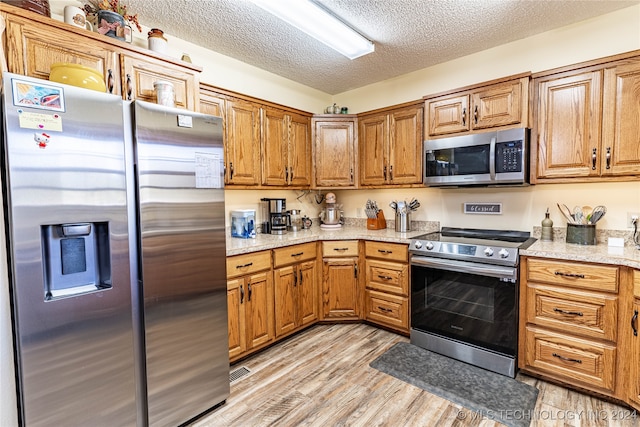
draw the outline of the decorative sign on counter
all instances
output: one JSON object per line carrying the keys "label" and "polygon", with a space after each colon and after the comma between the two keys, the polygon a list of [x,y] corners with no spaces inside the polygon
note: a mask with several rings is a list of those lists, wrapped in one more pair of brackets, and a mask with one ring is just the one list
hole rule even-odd
{"label": "decorative sign on counter", "polygon": [[464,214],[502,214],[502,203],[464,203]]}

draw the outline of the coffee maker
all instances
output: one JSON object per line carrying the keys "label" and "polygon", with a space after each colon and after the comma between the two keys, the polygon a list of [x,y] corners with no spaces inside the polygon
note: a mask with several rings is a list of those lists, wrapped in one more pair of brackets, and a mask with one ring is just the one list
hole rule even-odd
{"label": "coffee maker", "polygon": [[262,198],[261,200],[263,208],[263,232],[273,234],[285,234],[287,230],[288,218],[288,214],[286,211],[286,199],[280,198]]}

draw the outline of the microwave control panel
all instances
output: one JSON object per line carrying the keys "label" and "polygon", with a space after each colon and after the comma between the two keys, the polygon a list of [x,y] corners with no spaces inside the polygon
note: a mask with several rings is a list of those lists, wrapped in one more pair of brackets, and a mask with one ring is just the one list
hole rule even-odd
{"label": "microwave control panel", "polygon": [[496,159],[495,161],[496,173],[515,172],[522,172],[524,159],[523,152],[523,140],[518,141],[513,141],[496,143]]}

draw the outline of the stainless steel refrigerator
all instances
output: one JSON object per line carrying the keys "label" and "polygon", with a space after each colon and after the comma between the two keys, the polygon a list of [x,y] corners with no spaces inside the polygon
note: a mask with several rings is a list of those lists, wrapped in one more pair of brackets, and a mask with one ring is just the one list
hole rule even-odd
{"label": "stainless steel refrigerator", "polygon": [[4,208],[13,316],[19,412],[23,426],[130,426],[134,425],[171,426],[182,424],[225,401],[229,393],[229,373],[225,265],[222,123],[220,118],[137,101],[128,104],[116,96],[4,72],[2,99],[3,126],[2,145]]}

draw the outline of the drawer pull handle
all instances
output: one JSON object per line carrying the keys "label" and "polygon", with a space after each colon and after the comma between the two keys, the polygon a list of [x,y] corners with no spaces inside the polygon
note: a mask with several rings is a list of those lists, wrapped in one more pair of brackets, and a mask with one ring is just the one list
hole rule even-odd
{"label": "drawer pull handle", "polygon": [[382,311],[387,313],[391,313],[392,311],[393,310],[384,307],[378,306],[378,309]]}
{"label": "drawer pull handle", "polygon": [[334,251],[346,251],[350,248],[345,247],[343,248],[333,248]]}
{"label": "drawer pull handle", "polygon": [[557,308],[554,308],[554,311],[562,314],[571,315],[583,316],[583,314],[582,312],[574,311],[568,311]]}
{"label": "drawer pull handle", "polygon": [[251,266],[253,265],[253,262],[252,262],[245,264],[241,265],[237,265],[236,268],[239,269]]}
{"label": "drawer pull handle", "polygon": [[557,271],[556,270],[555,275],[558,275],[566,277],[577,278],[585,278],[584,274],[568,273],[566,273]]}
{"label": "drawer pull handle", "polygon": [[378,249],[378,252],[385,254],[390,254],[394,252],[390,250],[386,250]]}
{"label": "drawer pull handle", "polygon": [[300,256],[304,254],[304,252],[298,252],[300,253],[295,253],[291,254],[291,257],[295,257]]}
{"label": "drawer pull handle", "polygon": [[637,320],[638,318],[638,310],[634,310],[634,314],[631,320],[631,326],[633,330],[634,334],[634,336],[638,336]]}
{"label": "drawer pull handle", "polygon": [[378,279],[379,278],[383,280],[391,280],[394,278],[390,276],[378,275]]}
{"label": "drawer pull handle", "polygon": [[552,356],[564,361],[573,362],[581,364],[582,362],[581,360],[577,359],[570,358],[560,355],[556,353],[552,353]]}

